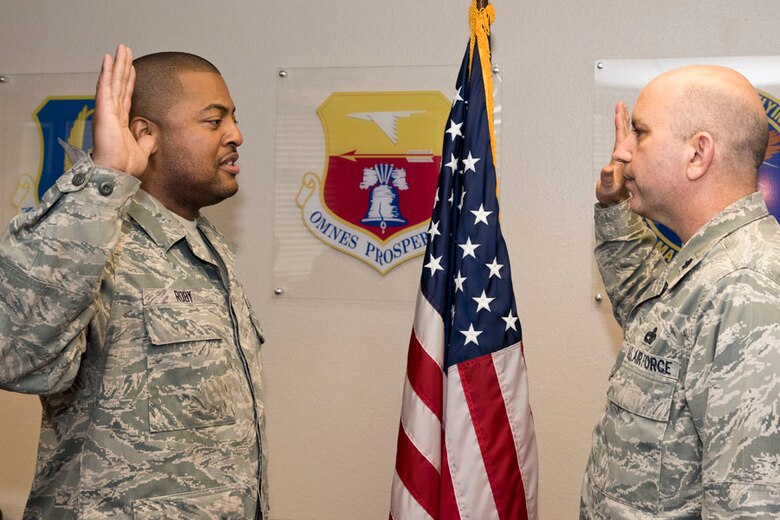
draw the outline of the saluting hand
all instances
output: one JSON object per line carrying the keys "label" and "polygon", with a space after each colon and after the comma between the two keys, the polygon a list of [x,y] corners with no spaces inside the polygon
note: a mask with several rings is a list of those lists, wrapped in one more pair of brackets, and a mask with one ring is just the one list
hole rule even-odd
{"label": "saluting hand", "polygon": [[600,174],[596,189],[596,196],[598,201],[605,206],[610,206],[619,203],[628,198],[629,193],[625,185],[623,174],[625,163],[615,158],[615,152],[620,144],[628,137],[629,133],[630,120],[627,107],[624,102],[618,102],[615,108],[615,141],[611,162],[602,168]]}
{"label": "saluting hand", "polygon": [[96,89],[95,112],[93,119],[93,135],[94,147],[92,157],[95,165],[116,169],[138,177],[145,171],[149,156],[155,147],[155,138],[149,135],[145,135],[136,140],[129,128],[129,114],[135,79],[135,72],[132,62],[132,50],[128,47],[119,43],[114,60],[108,53],[104,56],[101,70]]}

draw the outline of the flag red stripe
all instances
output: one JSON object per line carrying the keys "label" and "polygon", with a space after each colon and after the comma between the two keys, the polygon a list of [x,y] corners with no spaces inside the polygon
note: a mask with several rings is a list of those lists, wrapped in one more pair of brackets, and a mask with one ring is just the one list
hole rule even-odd
{"label": "flag red stripe", "polygon": [[441,368],[428,354],[419,342],[414,329],[411,335],[407,361],[407,376],[412,388],[420,399],[434,414],[442,422],[443,397],[443,374]]}
{"label": "flag red stripe", "polygon": [[416,448],[409,438],[401,425],[399,429],[396,463],[396,472],[407,490],[427,513],[434,519],[439,519],[439,490],[440,476],[437,470]]}
{"label": "flag red stripe", "polygon": [[465,362],[458,365],[465,396],[467,401],[497,509],[500,519],[514,520],[527,519],[524,488],[517,457],[515,444],[499,383],[491,355],[485,355]]}

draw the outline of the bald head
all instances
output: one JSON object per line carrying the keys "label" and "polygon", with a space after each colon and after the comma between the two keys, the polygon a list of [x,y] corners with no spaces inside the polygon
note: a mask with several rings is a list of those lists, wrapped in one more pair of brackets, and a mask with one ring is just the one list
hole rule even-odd
{"label": "bald head", "polygon": [[196,55],[180,52],[161,52],[140,57],[132,61],[136,71],[135,87],[133,92],[130,116],[131,121],[134,117],[144,117],[158,124],[163,124],[169,109],[179,101],[184,92],[180,78],[181,74],[193,72],[205,72],[220,75],[219,71],[212,63]]}
{"label": "bald head", "polygon": [[714,66],[690,66],[671,71],[656,78],[646,88],[662,88],[669,101],[668,108],[673,131],[678,138],[685,140],[699,132],[709,132],[719,147],[724,169],[739,172],[749,171],[754,173],[764,159],[768,138],[768,126],[764,109],[756,90],[745,77],[730,68]]}

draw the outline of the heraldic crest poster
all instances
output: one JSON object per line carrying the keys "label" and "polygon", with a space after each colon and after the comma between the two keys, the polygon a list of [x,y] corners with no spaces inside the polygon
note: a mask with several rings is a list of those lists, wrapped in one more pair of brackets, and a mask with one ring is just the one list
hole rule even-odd
{"label": "heraldic crest poster", "polygon": [[413,260],[424,253],[441,164],[442,141],[447,135],[447,118],[453,98],[451,79],[456,67],[427,67],[288,69],[281,71],[277,89],[276,206],[274,281],[278,293],[290,297],[344,300],[412,300],[420,268]]}

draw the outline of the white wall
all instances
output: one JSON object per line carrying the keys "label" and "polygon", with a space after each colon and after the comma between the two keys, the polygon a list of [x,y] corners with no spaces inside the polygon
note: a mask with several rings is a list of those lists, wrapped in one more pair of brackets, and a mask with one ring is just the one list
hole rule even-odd
{"label": "white wall", "polygon": [[[397,303],[357,304],[286,300],[272,297],[274,110],[278,67],[458,64],[467,40],[467,1],[269,0],[132,2],[0,0],[0,73],[79,72],[97,70],[103,52],[111,52],[117,40],[131,45],[138,55],[161,50],[184,50],[207,56],[222,70],[237,104],[245,140],[242,150],[242,191],[238,197],[208,212],[240,246],[238,270],[268,331],[265,359],[271,466],[272,518],[276,520],[386,519],[412,307]],[[592,291],[593,64],[596,58],[669,57],[777,54],[777,1],[657,1],[575,0],[521,1],[495,0],[494,62],[502,64],[502,218],[514,270],[515,286],[523,329],[541,462],[540,508],[542,519],[576,518],[580,481],[589,448],[591,431],[603,406],[607,376],[620,336],[606,309],[593,302]],[[0,393],[0,506],[9,518],[17,518],[31,479],[39,409],[34,398]]]}

